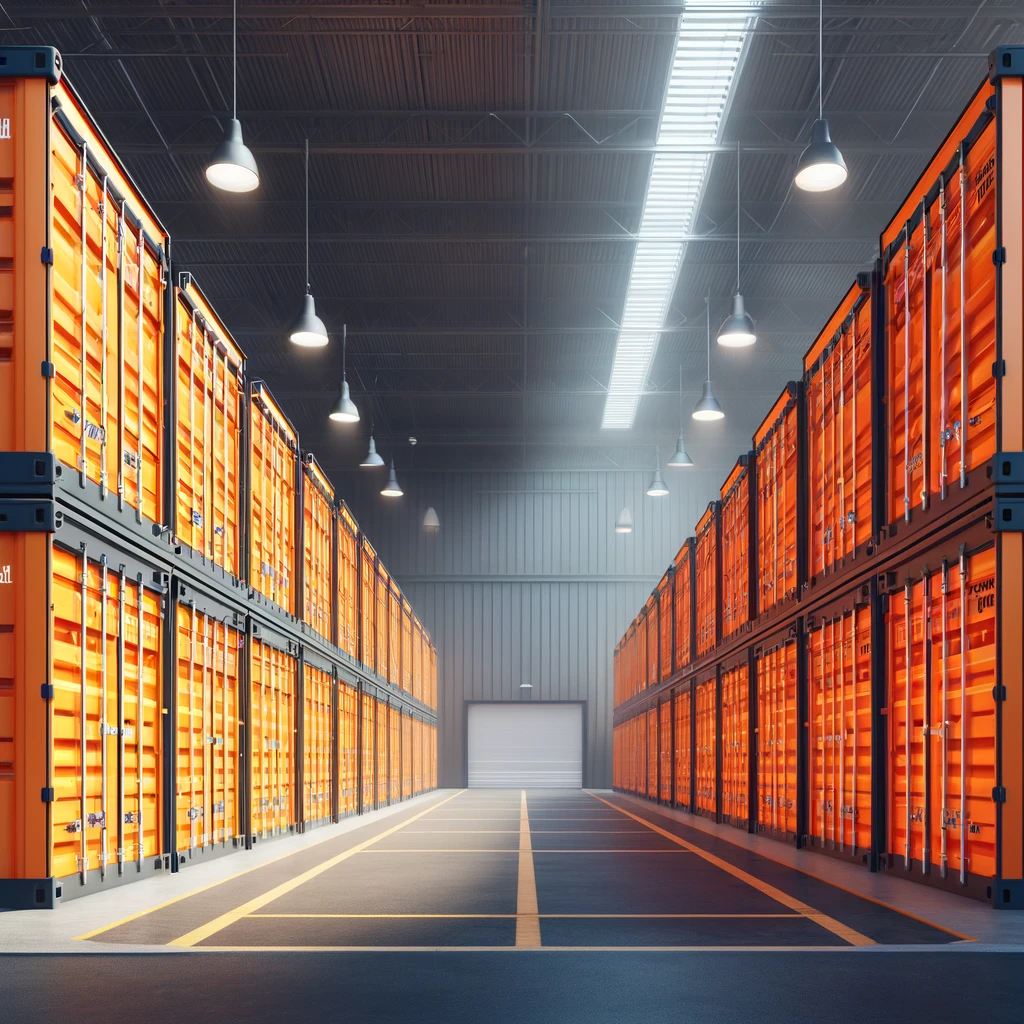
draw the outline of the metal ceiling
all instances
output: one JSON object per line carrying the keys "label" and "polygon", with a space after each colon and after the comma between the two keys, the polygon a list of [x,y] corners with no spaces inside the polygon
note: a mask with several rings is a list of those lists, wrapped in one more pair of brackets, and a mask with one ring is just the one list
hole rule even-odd
{"label": "metal ceiling", "polygon": [[[239,3],[239,117],[261,168],[261,189],[246,198],[212,193],[201,172],[230,104],[231,3],[39,1],[0,6],[4,41],[57,45],[73,83],[171,231],[177,265],[191,270],[292,417],[303,441],[336,480],[359,461],[372,418],[381,450],[407,469],[416,435],[415,468],[607,469],[653,467],[655,441],[668,457],[679,424],[678,367],[683,364],[687,445],[699,467],[727,472],[785,382],[799,374],[801,356],[858,271],[868,268],[881,230],[985,73],[985,56],[995,44],[1024,41],[1024,2],[825,3],[825,109],[851,172],[846,186],[824,197],[794,193],[792,172],[817,110],[817,3],[765,2],[753,33],[675,296],[672,322],[663,335],[634,431],[600,432],[604,399],[680,4],[565,2]],[[320,352],[292,350],[283,333],[303,291],[302,144],[310,137],[312,283],[318,310],[334,332],[349,323],[349,377],[366,422],[354,431],[326,421],[340,369],[340,343]],[[734,290],[735,140],[743,143],[743,291],[760,335],[754,351],[712,351],[714,387],[728,416],[723,424],[693,424],[688,417],[704,377],[704,295],[710,291],[716,327]]]}

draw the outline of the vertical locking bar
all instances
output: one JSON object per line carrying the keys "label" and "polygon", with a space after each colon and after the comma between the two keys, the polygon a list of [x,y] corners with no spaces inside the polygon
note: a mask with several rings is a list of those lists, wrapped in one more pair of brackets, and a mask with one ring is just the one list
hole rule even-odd
{"label": "vertical locking bar", "polygon": [[967,182],[966,153],[963,143],[959,147],[960,223],[960,388],[961,396],[960,459],[959,480],[961,489],[967,486],[966,456],[968,431],[968,397],[967,393],[969,381],[968,364],[968,345],[966,307],[967,296],[966,281],[967,255]]}
{"label": "vertical locking bar", "polygon": [[136,329],[138,401],[137,406],[137,427],[138,449],[136,463],[136,494],[137,500],[136,521],[142,523],[143,502],[144,422],[144,401],[145,393],[143,349],[144,345],[143,333],[144,305],[144,266],[145,242],[142,224],[140,219],[137,238],[138,278],[138,312]]}
{"label": "vertical locking bar", "polygon": [[215,551],[215,535],[216,459],[216,423],[215,394],[216,360],[215,343],[204,326],[203,339],[204,379],[203,384],[204,406],[204,429],[203,448],[205,481],[203,491],[203,555],[213,560]]}
{"label": "vertical locking bar", "polygon": [[84,887],[88,881],[88,867],[89,861],[87,839],[88,805],[87,706],[87,673],[88,651],[87,637],[88,625],[88,564],[86,543],[82,542],[80,546],[81,559],[80,586],[80,635],[79,639],[80,675],[80,760],[81,781],[80,802],[80,880]]}
{"label": "vertical locking bar", "polygon": [[857,549],[858,497],[859,499],[857,451],[859,440],[857,417],[858,394],[857,381],[857,347],[858,343],[857,328],[857,315],[855,311],[851,326],[851,354],[852,370],[851,393],[851,454],[852,468],[851,472],[852,484],[852,506],[853,520],[850,541],[851,557],[856,558]]}
{"label": "vertical locking bar", "polygon": [[853,737],[851,793],[851,824],[850,835],[851,855],[856,858],[857,850],[857,832],[856,828],[858,808],[857,797],[857,781],[859,765],[859,742],[857,690],[858,684],[857,657],[858,651],[857,617],[858,613],[856,604],[851,615],[850,641],[851,645],[852,718],[853,722],[852,733]]}
{"label": "vertical locking bar", "polygon": [[100,414],[100,459],[99,490],[101,501],[106,499],[108,478],[107,463],[108,402],[108,361],[107,348],[108,344],[107,249],[107,225],[108,179],[105,175],[102,182],[102,196],[99,210],[101,221],[101,253],[98,277],[101,293],[101,367],[100,371],[101,391]]}
{"label": "vertical locking bar", "polygon": [[189,325],[189,451],[190,505],[188,509],[190,528],[190,547],[195,553],[196,529],[195,517],[197,501],[197,490],[200,485],[196,473],[195,442],[194,424],[195,420],[195,353],[196,349],[195,334],[195,311],[193,310]]}
{"label": "vertical locking bar", "polygon": [[[88,247],[87,230],[87,177],[88,173],[87,156],[87,143],[83,141],[80,149],[81,159],[78,183],[81,205],[80,224],[81,263],[79,280],[81,312],[80,336],[81,350],[80,397],[81,405],[79,467],[80,477],[80,486],[85,488],[87,477],[87,444],[88,410],[87,394],[88,388],[88,331],[87,260]],[[83,817],[83,834],[85,830],[85,821]]]}
{"label": "vertical locking bar", "polygon": [[922,755],[923,781],[922,816],[922,874],[927,874],[930,855],[930,728],[930,713],[931,662],[929,645],[930,625],[930,604],[931,600],[930,575],[925,570],[922,574],[922,666],[923,670]]}
{"label": "vertical locking bar", "polygon": [[[839,416],[838,431],[834,426],[834,435],[838,433],[838,444],[834,441],[834,457],[839,475],[838,482],[839,513],[838,522],[841,545],[839,557],[844,557],[846,553],[846,533],[847,519],[846,515],[845,440],[845,345],[847,336],[844,330],[839,343]],[[838,560],[834,555],[833,562]]]}
{"label": "vertical locking bar", "polygon": [[922,364],[921,362],[922,402],[921,418],[922,462],[922,479],[920,493],[920,507],[923,512],[928,509],[930,438],[929,414],[930,410],[930,384],[929,380],[930,362],[930,300],[928,278],[928,251],[930,239],[930,220],[926,202],[926,197],[922,197],[921,206],[922,234],[921,261],[922,319],[921,342]]}
{"label": "vertical locking bar", "polygon": [[201,720],[202,755],[202,829],[200,834],[201,846],[205,849],[209,842],[212,816],[211,797],[212,786],[210,777],[213,752],[209,738],[213,734],[207,717],[208,695],[212,698],[212,682],[213,676],[210,659],[209,615],[204,612],[202,616],[202,660],[200,694],[202,703]]}
{"label": "vertical locking bar", "polygon": [[939,488],[941,500],[945,500],[948,492],[948,444],[949,438],[946,374],[947,352],[948,288],[948,215],[945,173],[939,179],[939,196],[941,223],[941,301],[940,346],[940,436],[941,456]]}
{"label": "vertical locking bar", "polygon": [[941,686],[941,703],[939,733],[941,744],[940,850],[940,872],[943,879],[947,878],[948,868],[947,833],[948,827],[948,694],[948,670],[949,646],[947,626],[948,618],[948,562],[943,558],[941,570],[941,609],[942,623],[941,646],[942,669]]}
{"label": "vertical locking bar", "polygon": [[[137,581],[137,619],[136,664],[137,676],[135,733],[136,743],[136,771],[137,803],[135,823],[136,827],[136,871],[141,872],[144,853],[144,752],[143,748],[144,708],[144,660],[143,647],[144,625],[144,591],[141,575]],[[176,847],[176,842],[169,838],[167,843]]]}
{"label": "vertical locking bar", "polygon": [[118,402],[117,417],[118,427],[117,476],[118,510],[123,509],[124,493],[125,440],[124,433],[126,412],[125,391],[125,269],[124,265],[125,243],[125,204],[123,204],[118,213],[118,306],[117,341],[118,387]]}
{"label": "vertical locking bar", "polygon": [[843,635],[844,617],[840,617],[839,622],[838,639],[837,644],[839,652],[839,714],[837,724],[839,729],[834,733],[838,737],[839,749],[839,805],[838,809],[839,833],[839,848],[841,852],[845,852],[845,824],[844,811],[846,795],[845,752],[846,727],[845,646]]}
{"label": "vertical locking bar", "polygon": [[904,380],[903,397],[904,441],[904,475],[903,498],[905,522],[911,520],[910,482],[910,374],[911,352],[910,323],[910,263],[911,241],[909,221],[905,227],[904,272]]}
{"label": "vertical locking bar", "polygon": [[122,562],[119,566],[117,575],[118,595],[117,654],[117,702],[116,719],[118,751],[117,762],[117,805],[116,828],[117,866],[118,876],[123,875],[124,868],[125,766],[125,634],[126,623],[125,604],[126,591],[125,582],[125,566]]}
{"label": "vertical locking bar", "polygon": [[968,571],[966,546],[961,546],[959,553],[960,585],[960,655],[961,667],[960,690],[961,701],[960,734],[959,826],[960,832],[960,873],[959,878],[961,885],[966,885],[966,838],[968,827],[968,819],[966,803],[966,744],[968,717],[967,706],[967,632],[966,627]]}
{"label": "vertical locking bar", "polygon": [[907,871],[911,871],[911,819],[912,773],[913,762],[912,753],[912,734],[913,726],[911,696],[912,634],[911,625],[912,583],[908,577],[905,586],[904,596],[905,612],[904,618],[905,638],[905,751],[906,755],[905,784],[905,845],[904,866]]}
{"label": "vertical locking bar", "polygon": [[100,673],[99,728],[101,789],[100,798],[100,841],[99,864],[101,882],[105,880],[107,855],[107,819],[108,773],[107,757],[109,726],[107,721],[108,703],[108,665],[107,648],[108,644],[107,573],[108,560],[105,554],[100,558]]}
{"label": "vertical locking bar", "polygon": [[820,649],[819,702],[821,722],[821,740],[822,744],[821,765],[821,787],[819,837],[822,848],[826,846],[826,823],[828,808],[826,793],[828,723],[825,692],[826,661],[827,649],[824,620],[820,632]]}
{"label": "vertical locking bar", "polygon": [[188,812],[189,828],[189,857],[193,857],[196,844],[195,832],[196,804],[195,779],[195,730],[194,685],[197,627],[197,616],[194,602],[191,607],[189,646],[188,701],[189,778],[189,808]]}

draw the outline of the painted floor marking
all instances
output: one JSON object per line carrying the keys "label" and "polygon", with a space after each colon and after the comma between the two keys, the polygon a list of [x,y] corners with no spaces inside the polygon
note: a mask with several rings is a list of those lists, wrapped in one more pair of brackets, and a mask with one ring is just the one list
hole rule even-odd
{"label": "painted floor marking", "polygon": [[179,947],[190,947],[219,932],[231,924],[277,899],[379,841],[397,832],[407,825],[461,795],[466,790],[461,790],[404,821],[284,882],[264,893],[171,941],[167,945]]}
{"label": "painted floor marking", "polygon": [[617,806],[595,794],[590,794],[596,799],[638,822],[655,832],[689,850],[720,869],[745,882],[764,894],[795,911],[853,945],[859,946],[876,945],[874,940],[763,881],[696,845],[689,843],[670,832],[631,812]]}
{"label": "painted floor marking", "polygon": [[[604,913],[544,913],[537,916],[542,919],[599,920],[641,920],[770,919],[803,920],[803,915],[796,913],[641,913],[634,914]],[[360,920],[479,919],[516,919],[517,914],[432,913],[378,914],[364,913],[256,913],[248,915],[246,919],[329,919]]]}
{"label": "painted floor marking", "polygon": [[[523,852],[519,849],[454,848],[378,849],[358,852],[374,855],[411,854],[515,854]],[[693,852],[683,849],[664,848],[652,849],[635,848],[621,849],[539,849],[530,851],[536,855],[559,854],[662,854],[683,855]]]}
{"label": "painted floor marking", "polygon": [[518,869],[517,908],[515,946],[519,948],[541,948],[541,941],[537,894],[526,792],[524,788],[521,792],[520,811],[520,839]]}

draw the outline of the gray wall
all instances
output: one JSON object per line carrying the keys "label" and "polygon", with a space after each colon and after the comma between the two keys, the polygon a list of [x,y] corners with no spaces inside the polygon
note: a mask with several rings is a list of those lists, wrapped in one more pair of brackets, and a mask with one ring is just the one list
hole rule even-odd
{"label": "gray wall", "polygon": [[[464,700],[520,700],[520,682],[532,682],[531,700],[586,700],[587,724],[584,782],[594,788],[611,786],[612,653],[615,645],[716,492],[721,473],[665,471],[671,494],[661,500],[645,497],[650,473],[625,472],[399,473],[406,497],[395,501],[380,497],[381,474],[332,473],[333,480],[435,640],[439,658],[439,784],[450,787],[464,785]],[[623,503],[631,508],[636,526],[632,535],[615,535],[613,526]],[[442,531],[433,537],[424,534],[420,522],[428,504],[437,509]]]}

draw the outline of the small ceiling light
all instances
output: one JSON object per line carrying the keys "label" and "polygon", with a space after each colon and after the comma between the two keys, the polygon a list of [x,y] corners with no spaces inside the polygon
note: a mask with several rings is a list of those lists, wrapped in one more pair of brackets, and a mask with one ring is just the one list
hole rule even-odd
{"label": "small ceiling light", "polygon": [[375,440],[372,434],[370,435],[369,446],[367,454],[359,466],[363,468],[380,468],[385,466],[384,461],[377,451],[375,445]]}
{"label": "small ceiling light", "polygon": [[670,468],[679,468],[692,467],[693,463],[684,447],[683,430],[684,415],[683,408],[683,370],[680,364],[679,379],[680,421],[680,430],[675,453],[666,465]]}
{"label": "small ceiling light", "polygon": [[740,146],[737,140],[737,259],[736,292],[733,302],[733,312],[726,320],[718,333],[717,340],[721,346],[738,348],[753,345],[756,340],[753,321],[745,311],[743,297],[740,293],[740,229],[741,213],[740,190]]}
{"label": "small ceiling light", "polygon": [[289,338],[292,343],[301,347],[325,347],[328,342],[328,333],[323,321],[316,314],[314,301],[309,280],[309,161],[308,138],[305,142],[305,256],[306,290],[299,313],[289,332]]}
{"label": "small ceiling light", "polygon": [[393,457],[390,466],[390,471],[388,480],[385,486],[380,493],[382,496],[391,497],[401,497],[404,493],[398,483],[394,467]]}
{"label": "small ceiling light", "polygon": [[[357,407],[350,397],[349,385],[346,378],[345,363],[345,355],[347,339],[347,325],[343,325],[343,370],[341,387],[338,399],[328,417],[335,422],[350,423],[359,421],[360,415]],[[372,437],[371,439],[371,451],[372,449]]]}
{"label": "small ceiling light", "polygon": [[623,507],[619,514],[618,518],[615,525],[615,534],[631,534],[633,530],[633,521],[631,513],[627,507]]}
{"label": "small ceiling light", "polygon": [[650,484],[646,492],[649,497],[659,497],[666,496],[669,492],[660,472],[660,448],[656,447],[656,468]]}
{"label": "small ceiling light", "polygon": [[215,149],[205,170],[207,180],[215,187],[227,192],[244,193],[257,189],[259,182],[259,174],[254,157],[243,141],[241,125],[237,117],[237,0],[233,2],[232,50],[233,96],[232,118],[227,123],[224,139]]}
{"label": "small ceiling light", "polygon": [[438,515],[433,507],[428,507],[424,515],[422,526],[424,531],[431,534],[435,534],[439,532],[440,526]]}
{"label": "small ceiling light", "polygon": [[819,118],[813,123],[810,144],[801,155],[794,181],[797,187],[805,191],[820,192],[832,190],[845,182],[848,175],[847,167],[840,151],[831,140],[828,122],[823,118],[823,0],[819,0]]}
{"label": "small ceiling light", "polygon": [[702,395],[692,413],[692,418],[699,421],[711,421],[723,419],[724,413],[713,393],[710,375],[710,296],[707,301],[707,341],[708,363],[708,376],[703,386]]}

